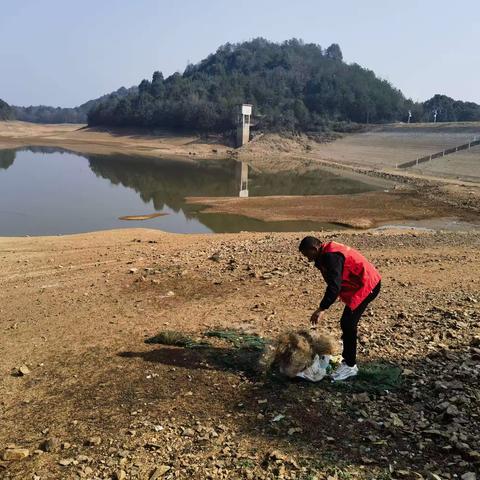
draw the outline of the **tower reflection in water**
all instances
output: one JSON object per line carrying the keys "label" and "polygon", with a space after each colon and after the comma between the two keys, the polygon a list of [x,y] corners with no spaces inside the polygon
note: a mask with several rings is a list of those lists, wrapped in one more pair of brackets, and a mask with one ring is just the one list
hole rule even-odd
{"label": "tower reflection in water", "polygon": [[248,175],[249,167],[247,163],[245,162],[241,162],[238,164],[237,171],[237,176],[240,177],[239,180],[240,182],[239,197],[243,198],[247,198],[249,196],[248,185]]}

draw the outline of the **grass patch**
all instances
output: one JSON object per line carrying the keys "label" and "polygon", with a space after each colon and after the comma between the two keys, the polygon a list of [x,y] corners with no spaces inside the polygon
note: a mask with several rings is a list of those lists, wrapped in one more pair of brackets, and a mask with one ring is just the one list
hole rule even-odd
{"label": "grass patch", "polygon": [[149,338],[145,340],[145,343],[150,344],[154,344],[169,345],[181,347],[186,348],[204,348],[212,346],[208,342],[202,341],[198,341],[180,332],[176,331],[163,331],[154,336]]}
{"label": "grass patch", "polygon": [[240,331],[230,330],[213,330],[205,332],[205,336],[209,337],[213,337],[225,340],[232,344],[235,348],[251,350],[263,350],[265,346],[265,340],[261,337],[255,334],[250,334],[244,333]]}
{"label": "grass patch", "polygon": [[393,365],[376,363],[362,365],[359,369],[358,375],[352,379],[344,382],[332,383],[335,388],[348,390],[356,392],[378,393],[387,391],[392,391],[400,388],[402,382],[401,375],[401,368]]}
{"label": "grass patch", "polygon": [[[195,349],[203,349],[205,358],[210,364],[225,370],[238,371],[242,371],[250,375],[257,376],[259,371],[259,358],[265,346],[265,340],[260,336],[253,334],[247,334],[241,331],[229,330],[213,330],[205,332],[197,339],[177,331],[163,331],[152,337],[145,340],[146,344],[155,344],[175,346],[184,348]],[[228,344],[224,346],[213,345],[204,338],[216,338],[224,341]]]}

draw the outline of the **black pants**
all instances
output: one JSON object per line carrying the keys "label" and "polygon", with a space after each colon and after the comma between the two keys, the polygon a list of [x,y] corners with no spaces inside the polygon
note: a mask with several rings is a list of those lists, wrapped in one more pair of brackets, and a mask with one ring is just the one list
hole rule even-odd
{"label": "black pants", "polygon": [[357,308],[353,310],[346,306],[343,313],[340,321],[342,330],[343,350],[342,355],[345,362],[348,366],[354,366],[356,363],[357,337],[357,325],[362,315],[370,302],[374,300],[379,294],[381,286],[381,282],[379,282],[368,296]]}

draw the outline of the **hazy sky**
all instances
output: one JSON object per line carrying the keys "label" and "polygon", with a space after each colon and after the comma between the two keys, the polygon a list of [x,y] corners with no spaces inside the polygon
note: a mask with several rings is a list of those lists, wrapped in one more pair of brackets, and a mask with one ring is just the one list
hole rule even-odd
{"label": "hazy sky", "polygon": [[480,102],[480,0],[474,0],[247,0],[4,0],[0,0],[0,97],[9,103],[19,105],[42,104],[58,106],[75,106],[123,86],[137,85],[143,78],[150,78],[154,70],[160,70],[166,75],[183,70],[188,62],[197,62],[226,42],[238,42],[260,36],[276,42],[294,37],[326,47],[335,42],[340,44],[347,62],[355,62],[371,69],[403,91],[405,95],[416,100],[425,100],[437,92],[459,99]]}

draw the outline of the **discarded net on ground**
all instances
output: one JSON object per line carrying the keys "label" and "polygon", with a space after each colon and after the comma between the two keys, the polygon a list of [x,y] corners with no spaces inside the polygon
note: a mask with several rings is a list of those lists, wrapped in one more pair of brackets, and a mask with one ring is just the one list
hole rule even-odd
{"label": "discarded net on ground", "polygon": [[[268,341],[258,335],[235,330],[226,330],[216,329],[207,331],[196,338],[177,331],[164,331],[144,341],[149,344],[171,345],[191,349],[201,349],[201,354],[205,357],[205,361],[214,368],[224,369],[241,372],[255,376],[262,375],[259,366],[259,359]],[[355,392],[363,392],[378,393],[399,388],[401,384],[401,369],[393,365],[377,363],[368,363],[360,366],[359,372],[357,376],[344,382],[331,383],[325,380],[310,387],[315,388],[321,387],[335,389],[345,389]],[[268,377],[271,381],[289,381],[273,371]]]}

